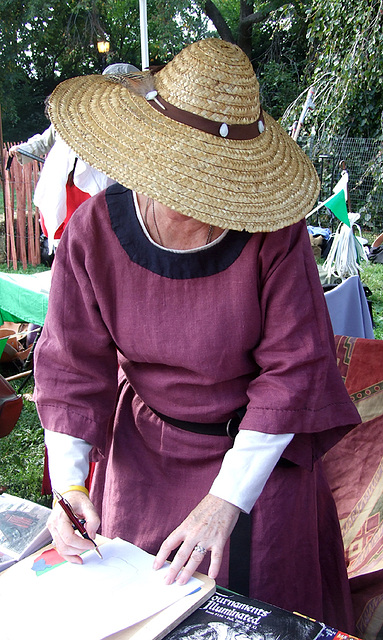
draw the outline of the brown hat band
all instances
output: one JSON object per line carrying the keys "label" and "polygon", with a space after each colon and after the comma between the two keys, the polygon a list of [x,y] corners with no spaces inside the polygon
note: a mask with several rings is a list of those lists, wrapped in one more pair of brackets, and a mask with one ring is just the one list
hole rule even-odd
{"label": "brown hat band", "polygon": [[194,128],[219,137],[235,140],[248,140],[253,139],[260,135],[265,129],[262,108],[260,110],[260,115],[258,120],[252,123],[240,125],[236,124],[229,125],[223,122],[216,122],[203,117],[181,109],[164,100],[157,92],[152,92],[153,96],[149,94],[146,96],[150,105],[165,116],[171,119]]}

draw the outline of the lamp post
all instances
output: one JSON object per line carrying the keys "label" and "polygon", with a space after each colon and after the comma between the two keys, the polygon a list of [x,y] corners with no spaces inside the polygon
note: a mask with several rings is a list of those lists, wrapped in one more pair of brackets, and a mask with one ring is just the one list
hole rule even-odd
{"label": "lamp post", "polygon": [[97,47],[99,54],[100,54],[103,68],[105,68],[106,64],[106,55],[109,51],[110,47],[110,43],[108,41],[104,40],[99,40],[97,43]]}

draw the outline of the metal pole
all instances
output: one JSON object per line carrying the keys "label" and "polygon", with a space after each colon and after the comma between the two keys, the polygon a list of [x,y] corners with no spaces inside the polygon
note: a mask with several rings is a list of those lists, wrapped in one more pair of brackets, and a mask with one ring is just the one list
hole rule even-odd
{"label": "metal pole", "polygon": [[149,62],[148,39],[147,16],[147,4],[146,0],[139,0],[140,16],[140,23],[141,45],[141,56],[142,70],[149,68]]}

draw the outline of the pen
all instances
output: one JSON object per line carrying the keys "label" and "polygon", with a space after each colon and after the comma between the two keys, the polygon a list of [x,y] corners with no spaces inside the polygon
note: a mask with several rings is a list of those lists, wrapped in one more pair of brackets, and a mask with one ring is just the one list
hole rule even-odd
{"label": "pen", "polygon": [[79,531],[83,538],[90,540],[94,545],[97,553],[102,560],[101,553],[95,541],[91,539],[85,528],[83,522],[77,517],[72,508],[70,504],[60,493],[53,489],[53,493],[58,503],[62,508],[68,517],[75,529]]}

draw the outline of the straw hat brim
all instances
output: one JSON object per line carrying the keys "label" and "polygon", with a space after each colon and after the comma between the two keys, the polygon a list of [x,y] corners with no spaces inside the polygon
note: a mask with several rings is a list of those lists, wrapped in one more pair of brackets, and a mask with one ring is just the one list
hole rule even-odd
{"label": "straw hat brim", "polygon": [[308,157],[272,117],[264,113],[265,131],[252,140],[231,140],[216,136],[170,119],[152,107],[146,99],[104,76],[84,76],[70,79],[61,83],[52,94],[49,109],[51,120],[57,132],[74,152],[84,161],[123,185],[152,198],[183,214],[222,228],[260,232],[274,231],[299,221],[314,206],[319,191],[319,181],[317,173]]}

